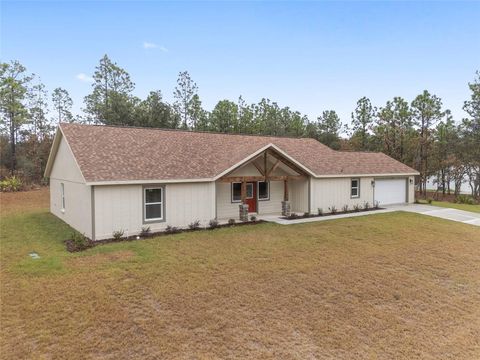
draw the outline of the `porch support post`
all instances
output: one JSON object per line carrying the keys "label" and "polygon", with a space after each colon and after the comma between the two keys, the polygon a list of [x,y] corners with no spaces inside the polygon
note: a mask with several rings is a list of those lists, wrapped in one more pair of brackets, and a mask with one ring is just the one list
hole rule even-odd
{"label": "porch support post", "polygon": [[248,221],[248,216],[249,206],[246,202],[246,182],[244,179],[241,184],[241,203],[239,206],[239,217],[240,221],[244,222]]}
{"label": "porch support post", "polygon": [[245,203],[246,197],[246,183],[244,179],[241,184],[241,199],[242,203]]}
{"label": "porch support post", "polygon": [[289,201],[288,184],[288,180],[284,180],[284,201]]}
{"label": "porch support post", "polygon": [[284,199],[282,202],[282,215],[285,216],[289,216],[291,213],[291,208],[289,200],[288,185],[288,181],[286,178],[284,181]]}

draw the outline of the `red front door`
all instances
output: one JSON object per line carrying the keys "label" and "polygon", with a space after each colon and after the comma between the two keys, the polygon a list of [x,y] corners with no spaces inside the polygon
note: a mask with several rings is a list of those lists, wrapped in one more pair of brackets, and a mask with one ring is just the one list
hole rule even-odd
{"label": "red front door", "polygon": [[248,182],[246,185],[246,202],[249,206],[249,212],[257,212],[257,183],[255,182]]}

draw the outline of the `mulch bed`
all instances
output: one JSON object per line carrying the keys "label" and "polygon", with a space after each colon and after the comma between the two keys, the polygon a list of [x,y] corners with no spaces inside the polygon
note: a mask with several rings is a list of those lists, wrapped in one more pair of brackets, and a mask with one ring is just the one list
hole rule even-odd
{"label": "mulch bed", "polygon": [[304,215],[306,214],[300,215],[293,217],[292,216],[288,217],[284,216],[285,217],[281,217],[281,219],[288,220],[295,220],[308,218],[323,217],[334,216],[344,214],[357,213],[375,211],[379,210],[383,210],[385,208],[383,208],[377,207],[379,208],[374,208],[355,210],[342,211],[338,211],[334,213],[314,214]]}
{"label": "mulch bed", "polygon": [[80,246],[76,244],[73,240],[69,239],[65,240],[66,250],[70,252],[79,252],[98,245],[127,241],[139,240],[143,240],[151,238],[171,235],[183,233],[203,231],[211,231],[216,229],[223,228],[241,226],[255,225],[267,222],[263,220],[254,220],[256,221],[237,222],[233,224],[220,224],[214,227],[202,227],[195,229],[184,229],[176,228],[172,231],[166,231],[152,232],[146,235],[141,236],[139,235],[134,235],[126,237],[122,237],[118,239],[112,238],[100,240],[93,241],[89,240],[84,244]]}

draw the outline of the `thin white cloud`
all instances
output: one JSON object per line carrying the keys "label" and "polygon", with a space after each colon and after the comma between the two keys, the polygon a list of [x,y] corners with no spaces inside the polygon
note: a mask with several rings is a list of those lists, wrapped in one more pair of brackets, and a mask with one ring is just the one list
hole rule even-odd
{"label": "thin white cloud", "polygon": [[148,42],[144,41],[146,42],[143,42],[143,48],[146,49],[150,49],[157,48],[158,46],[158,45],[154,43]]}
{"label": "thin white cloud", "polygon": [[91,77],[83,73],[80,73],[76,75],[76,77],[77,79],[83,82],[87,82],[89,83],[94,81],[95,80]]}
{"label": "thin white cloud", "polygon": [[143,43],[143,48],[146,49],[153,49],[157,48],[161,51],[165,53],[169,52],[169,50],[164,46],[160,46],[154,43],[145,41]]}

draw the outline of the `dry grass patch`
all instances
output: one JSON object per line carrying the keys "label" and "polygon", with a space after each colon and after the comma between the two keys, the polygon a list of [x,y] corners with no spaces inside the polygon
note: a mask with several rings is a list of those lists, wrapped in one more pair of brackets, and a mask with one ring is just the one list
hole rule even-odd
{"label": "dry grass patch", "polygon": [[[477,227],[409,213],[393,213],[288,226],[266,224],[168,236],[141,241],[109,244],[90,249],[80,254],[67,254],[61,242],[71,230],[52,216],[41,212],[11,216],[2,221],[1,284],[1,358],[94,358],[111,359],[144,358],[188,359],[241,358],[267,359],[290,358],[326,358],[347,359],[358,358],[433,359],[448,358],[479,359],[480,354],[480,231]],[[36,260],[27,259],[26,251],[36,249],[43,258]]]}

